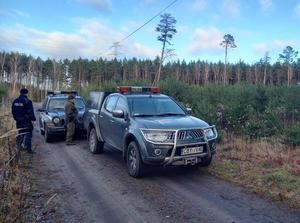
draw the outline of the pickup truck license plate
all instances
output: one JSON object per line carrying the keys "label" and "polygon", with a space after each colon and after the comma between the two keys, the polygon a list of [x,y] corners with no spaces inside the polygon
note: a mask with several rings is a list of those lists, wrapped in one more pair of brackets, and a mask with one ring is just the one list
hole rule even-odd
{"label": "pickup truck license plate", "polygon": [[181,151],[181,155],[188,155],[192,154],[201,153],[203,152],[203,147],[190,147],[188,148],[183,148]]}

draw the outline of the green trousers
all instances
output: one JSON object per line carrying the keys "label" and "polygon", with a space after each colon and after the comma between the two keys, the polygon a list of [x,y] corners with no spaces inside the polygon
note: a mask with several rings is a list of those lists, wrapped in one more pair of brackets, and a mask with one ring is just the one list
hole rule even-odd
{"label": "green trousers", "polygon": [[75,122],[68,122],[66,126],[67,127],[66,142],[67,143],[68,143],[72,142],[74,133],[75,133]]}

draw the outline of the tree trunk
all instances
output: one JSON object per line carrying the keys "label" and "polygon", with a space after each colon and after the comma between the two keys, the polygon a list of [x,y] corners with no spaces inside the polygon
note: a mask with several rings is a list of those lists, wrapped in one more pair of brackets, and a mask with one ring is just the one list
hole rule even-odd
{"label": "tree trunk", "polygon": [[4,51],[3,54],[1,56],[1,65],[0,78],[3,83],[4,81],[4,66],[6,57],[6,53]]}
{"label": "tree trunk", "polygon": [[226,85],[227,81],[227,57],[228,49],[228,45],[226,42],[225,49],[225,64],[224,71],[223,84]]}
{"label": "tree trunk", "polygon": [[266,81],[267,71],[267,65],[265,65],[264,70],[263,84],[266,85]]}
{"label": "tree trunk", "polygon": [[56,64],[55,60],[52,60],[53,68],[53,75],[52,79],[53,77],[52,82],[52,90],[57,90],[57,77],[55,76],[57,76],[56,72],[57,74]]}
{"label": "tree trunk", "polygon": [[160,79],[161,69],[163,61],[164,54],[165,48],[165,42],[164,40],[162,49],[161,54],[160,61],[158,70],[157,75],[154,79],[154,80],[153,84],[155,85],[159,83]]}
{"label": "tree trunk", "polygon": [[237,83],[240,83],[241,75],[241,69],[240,65],[237,65]]}
{"label": "tree trunk", "polygon": [[204,67],[205,74],[204,81],[204,85],[208,84],[209,78],[209,64],[207,63],[205,63],[205,69]]}
{"label": "tree trunk", "polygon": [[16,85],[18,78],[18,69],[17,71],[18,65],[18,60],[19,56],[18,53],[14,53],[13,56],[13,65],[12,63],[13,68],[13,72],[12,77],[13,77],[12,82],[13,87],[12,91],[12,95],[15,95],[16,91]]}

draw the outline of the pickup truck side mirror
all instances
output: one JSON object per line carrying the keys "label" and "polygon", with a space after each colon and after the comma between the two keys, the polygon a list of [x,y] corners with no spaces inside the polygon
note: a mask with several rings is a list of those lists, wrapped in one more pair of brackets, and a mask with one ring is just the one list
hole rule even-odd
{"label": "pickup truck side mirror", "polygon": [[122,110],[114,110],[112,113],[113,116],[119,118],[124,118],[124,111]]}
{"label": "pickup truck side mirror", "polygon": [[190,108],[186,108],[187,114],[190,115],[192,114],[192,109]]}

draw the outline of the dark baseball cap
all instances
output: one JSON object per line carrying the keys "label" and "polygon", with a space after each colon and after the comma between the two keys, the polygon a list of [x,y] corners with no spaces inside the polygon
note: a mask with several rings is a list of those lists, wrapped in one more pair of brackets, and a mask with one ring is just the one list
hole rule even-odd
{"label": "dark baseball cap", "polygon": [[20,94],[28,94],[28,90],[26,88],[22,88],[20,91]]}
{"label": "dark baseball cap", "polygon": [[75,98],[74,94],[69,94],[68,97],[69,100],[74,99],[75,99]]}

